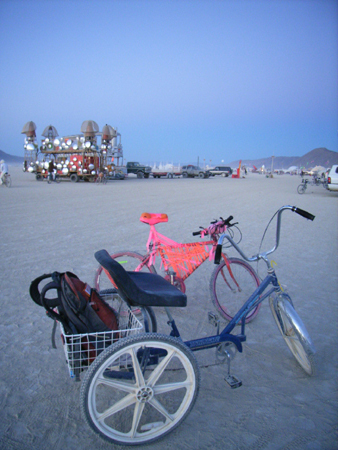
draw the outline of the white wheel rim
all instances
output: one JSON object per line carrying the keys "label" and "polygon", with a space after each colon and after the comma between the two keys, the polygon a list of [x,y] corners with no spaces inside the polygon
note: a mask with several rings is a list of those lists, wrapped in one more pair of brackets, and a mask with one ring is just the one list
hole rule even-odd
{"label": "white wheel rim", "polygon": [[[194,369],[190,360],[180,349],[167,342],[154,340],[133,343],[110,356],[95,374],[89,388],[88,395],[88,410],[91,418],[96,428],[107,437],[123,443],[140,443],[154,439],[170,431],[181,419],[187,411],[194,397],[196,386],[196,381]],[[167,354],[156,367],[144,376],[136,356],[137,350],[153,347],[167,351]],[[117,367],[121,362],[125,365],[131,363],[135,371],[135,380],[129,380],[108,379],[103,374],[108,367]],[[99,391],[102,387],[114,397],[115,392],[121,398],[113,404],[102,410],[97,401]],[[185,373],[180,381],[167,383],[159,382],[170,371],[169,367],[174,360],[182,367],[178,372]],[[179,390],[182,398],[176,411],[170,411],[166,405],[160,400],[173,391],[176,395]],[[146,422],[146,416],[150,411],[150,416],[161,417],[161,420]],[[132,417],[129,425],[122,421],[127,417]]]}

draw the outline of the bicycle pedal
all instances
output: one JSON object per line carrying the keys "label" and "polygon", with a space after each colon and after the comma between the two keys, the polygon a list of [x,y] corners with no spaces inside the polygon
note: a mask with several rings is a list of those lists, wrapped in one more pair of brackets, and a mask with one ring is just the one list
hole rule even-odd
{"label": "bicycle pedal", "polygon": [[217,314],[212,312],[208,312],[208,320],[210,324],[216,327],[219,323],[219,318]]}
{"label": "bicycle pedal", "polygon": [[232,375],[228,374],[227,376],[226,374],[225,380],[229,385],[231,388],[232,389],[238,388],[238,387],[242,386],[242,381],[240,380],[236,377]]}

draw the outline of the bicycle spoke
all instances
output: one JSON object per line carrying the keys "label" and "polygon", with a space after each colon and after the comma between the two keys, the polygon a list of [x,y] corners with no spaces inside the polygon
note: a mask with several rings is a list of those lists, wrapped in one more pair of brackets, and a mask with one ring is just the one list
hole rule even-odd
{"label": "bicycle spoke", "polygon": [[191,382],[187,381],[182,381],[184,382],[171,383],[160,385],[153,387],[153,388],[155,395],[161,394],[184,388],[187,388],[191,386]]}
{"label": "bicycle spoke", "polygon": [[136,399],[134,394],[129,394],[109,408],[104,412],[102,414],[98,414],[97,419],[98,421],[103,422],[106,418],[119,412],[136,403]]}
{"label": "bicycle spoke", "polygon": [[153,387],[156,383],[157,381],[165,370],[175,353],[172,349],[167,355],[155,369],[150,376],[147,381],[148,385]]}
{"label": "bicycle spoke", "polygon": [[133,420],[131,428],[129,435],[132,437],[134,437],[137,435],[137,431],[140,421],[142,414],[144,409],[145,403],[140,402],[136,402],[133,416]]}
{"label": "bicycle spoke", "polygon": [[130,393],[135,393],[138,387],[138,386],[133,385],[128,383],[124,383],[123,381],[119,381],[105,378],[106,377],[100,376],[98,379],[98,384],[102,384],[111,388]]}
{"label": "bicycle spoke", "polygon": [[145,385],[144,377],[139,363],[137,355],[137,351],[138,349],[133,348],[131,354],[132,359],[133,363],[134,372],[136,380],[136,384],[138,387],[142,385]]}
{"label": "bicycle spoke", "polygon": [[161,414],[168,420],[170,420],[171,422],[176,419],[177,414],[170,414],[164,407],[157,399],[153,397],[150,401],[149,403]]}

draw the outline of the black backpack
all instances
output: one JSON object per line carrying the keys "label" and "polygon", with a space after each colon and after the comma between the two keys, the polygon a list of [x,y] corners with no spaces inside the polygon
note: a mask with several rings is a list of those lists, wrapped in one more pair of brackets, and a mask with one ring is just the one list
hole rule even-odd
{"label": "black backpack", "polygon": [[[53,272],[55,273],[42,275],[31,282],[30,289],[30,296],[36,304],[45,308],[47,316],[54,320],[54,325],[52,335],[52,344],[55,349],[55,337],[56,321],[62,323],[65,334],[66,342],[62,342],[67,346],[70,341],[74,347],[72,338],[67,339],[67,335],[78,335],[92,333],[97,334],[92,336],[86,336],[77,340],[79,346],[78,351],[80,356],[74,357],[73,347],[72,350],[72,357],[75,362],[73,367],[76,379],[79,379],[79,372],[82,367],[88,366],[103,349],[114,342],[119,337],[117,333],[112,334],[110,339],[103,333],[108,332],[118,330],[118,321],[116,311],[108,305],[95,289],[91,289],[88,285],[80,280],[77,276],[70,272],[61,273]],[[39,291],[39,286],[40,282],[49,278],[52,280]]]}

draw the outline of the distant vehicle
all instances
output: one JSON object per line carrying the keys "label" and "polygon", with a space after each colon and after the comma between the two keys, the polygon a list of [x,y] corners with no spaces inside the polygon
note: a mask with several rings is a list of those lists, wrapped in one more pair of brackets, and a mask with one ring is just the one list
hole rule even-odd
{"label": "distant vehicle", "polygon": [[181,167],[169,166],[167,167],[161,167],[163,168],[153,167],[152,170],[152,174],[154,178],[166,177],[167,178],[174,178],[174,176],[179,176],[183,173]]}
{"label": "distant vehicle", "polygon": [[331,191],[338,191],[338,165],[333,165],[328,174],[327,181],[327,189]]}
{"label": "distant vehicle", "polygon": [[232,171],[233,172],[231,168],[227,166],[216,166],[216,167],[207,171],[208,172],[210,176],[220,175],[224,177],[228,177],[232,175]]}
{"label": "distant vehicle", "polygon": [[128,162],[126,168],[127,166],[127,172],[128,174],[133,173],[131,174],[136,174],[138,178],[149,178],[149,176],[152,170],[150,166],[146,166],[142,165],[138,162]]}
{"label": "distant vehicle", "polygon": [[210,176],[209,175],[206,170],[200,168],[200,167],[193,165],[185,165],[187,166],[182,166],[182,176],[183,178],[194,177],[203,178],[207,178]]}

